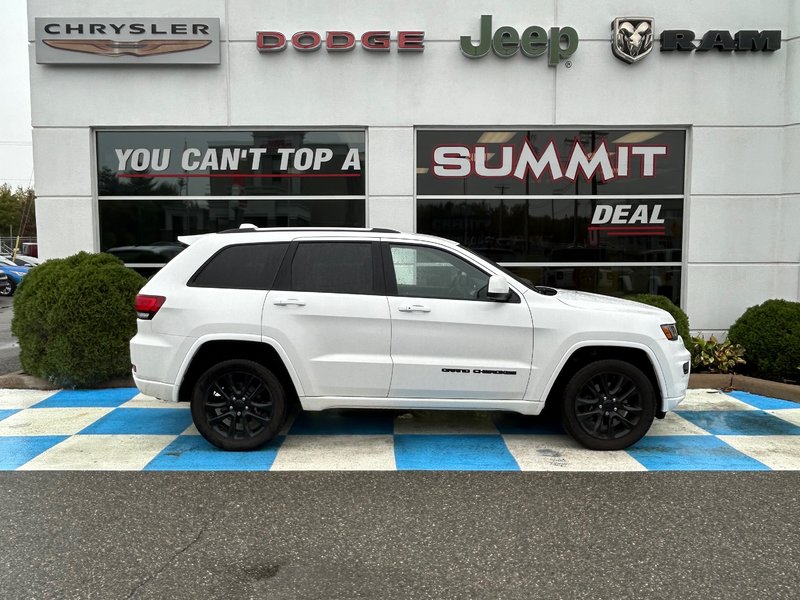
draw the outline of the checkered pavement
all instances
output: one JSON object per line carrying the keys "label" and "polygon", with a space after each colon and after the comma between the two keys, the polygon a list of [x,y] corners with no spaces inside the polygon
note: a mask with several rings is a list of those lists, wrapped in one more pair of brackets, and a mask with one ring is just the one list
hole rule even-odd
{"label": "checkered pavement", "polygon": [[627,451],[593,452],[578,446],[560,428],[539,418],[503,413],[414,411],[401,414],[396,411],[334,411],[299,414],[273,443],[255,452],[223,452],[209,445],[194,428],[187,405],[167,403],[139,394],[135,387],[122,389],[59,391],[0,390],[0,470],[233,470],[279,471],[326,470],[607,471],[688,470],[800,470],[800,404],[738,392],[725,394],[714,390],[692,390],[676,412],[656,421],[647,436]]}

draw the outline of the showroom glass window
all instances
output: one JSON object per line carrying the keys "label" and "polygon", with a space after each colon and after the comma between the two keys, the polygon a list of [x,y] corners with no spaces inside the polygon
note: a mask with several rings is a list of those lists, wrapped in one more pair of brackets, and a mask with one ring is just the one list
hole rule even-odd
{"label": "showroom glass window", "polygon": [[177,240],[178,236],[216,232],[248,223],[261,227],[305,227],[309,226],[364,227],[366,222],[366,197],[365,132],[361,130],[324,130],[104,131],[96,131],[98,195],[101,249],[112,253],[147,274],[174,257],[183,247]]}
{"label": "showroom glass window", "polygon": [[538,284],[623,296],[638,293],[662,294],[679,303],[684,209],[685,131],[672,129],[646,130],[422,130],[417,130],[417,231],[451,238]]}

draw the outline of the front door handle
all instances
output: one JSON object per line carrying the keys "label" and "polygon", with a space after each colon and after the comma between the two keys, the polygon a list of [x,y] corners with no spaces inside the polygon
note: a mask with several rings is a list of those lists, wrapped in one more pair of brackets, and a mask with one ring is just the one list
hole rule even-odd
{"label": "front door handle", "polygon": [[274,301],[274,305],[281,306],[293,305],[300,306],[305,306],[305,301],[299,299],[293,298],[279,298]]}
{"label": "front door handle", "polygon": [[423,312],[427,313],[432,310],[427,306],[422,305],[418,304],[412,304],[414,305],[408,304],[410,305],[404,305],[400,306],[398,310],[402,312]]}

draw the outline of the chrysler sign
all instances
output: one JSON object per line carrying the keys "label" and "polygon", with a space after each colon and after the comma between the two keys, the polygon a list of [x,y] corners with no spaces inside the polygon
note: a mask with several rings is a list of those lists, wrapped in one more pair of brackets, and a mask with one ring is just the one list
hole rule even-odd
{"label": "chrysler sign", "polygon": [[220,64],[220,26],[218,18],[154,18],[150,19],[134,18],[37,18],[35,19],[36,41],[36,63],[44,64]]}

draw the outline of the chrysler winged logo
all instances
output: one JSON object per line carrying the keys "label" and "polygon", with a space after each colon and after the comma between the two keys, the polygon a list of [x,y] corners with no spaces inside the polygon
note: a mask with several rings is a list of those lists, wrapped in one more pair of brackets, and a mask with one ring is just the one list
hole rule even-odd
{"label": "chrysler winged logo", "polygon": [[187,51],[202,48],[210,44],[211,40],[152,40],[130,41],[116,41],[107,39],[97,40],[88,39],[76,40],[47,39],[42,42],[51,47],[70,51],[87,53],[113,57],[118,57],[126,55],[141,57]]}
{"label": "chrysler winged logo", "polygon": [[649,17],[625,17],[615,19],[612,24],[612,51],[616,57],[628,63],[633,63],[642,59],[652,51],[654,42],[654,19]]}

